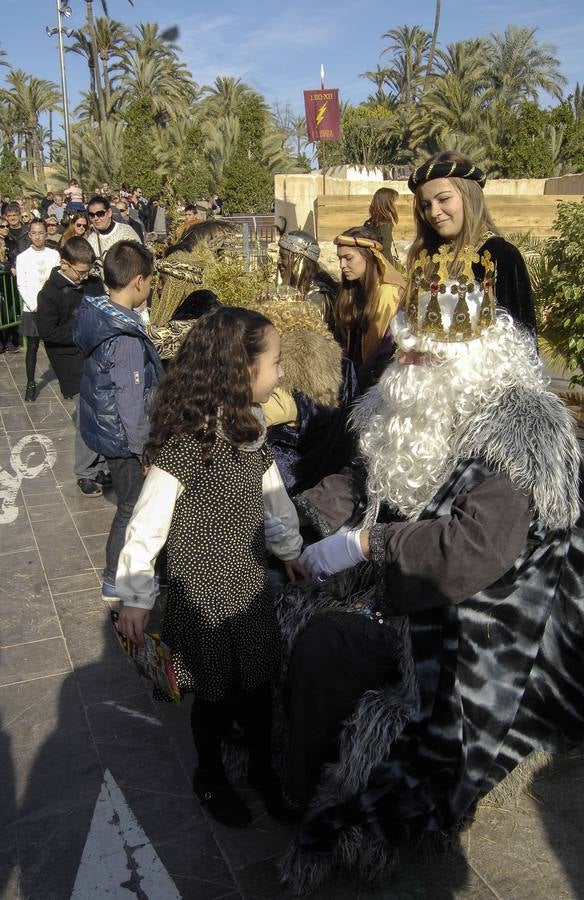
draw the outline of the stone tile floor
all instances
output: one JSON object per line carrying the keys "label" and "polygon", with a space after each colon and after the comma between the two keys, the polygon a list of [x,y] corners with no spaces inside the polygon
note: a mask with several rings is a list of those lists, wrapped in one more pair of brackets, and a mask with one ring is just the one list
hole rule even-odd
{"label": "stone tile floor", "polygon": [[[242,787],[256,815],[252,828],[239,833],[209,821],[191,795],[190,780],[193,764],[187,703],[178,708],[154,703],[147,687],[116,647],[99,587],[104,544],[113,512],[112,497],[86,498],[79,493],[73,477],[72,403],[62,401],[44,354],[39,355],[39,396],[35,404],[24,404],[24,355],[0,356],[0,726],[0,897],[9,900],[79,900],[138,897],[142,900],[269,900],[290,896],[278,882],[275,861],[291,836],[291,830],[267,818],[253,792]],[[316,895],[316,900],[445,900],[453,897],[462,900],[557,900],[584,896],[584,760],[576,753],[554,769],[542,773],[530,790],[502,806],[484,806],[462,839],[462,852],[430,858],[405,856],[392,881],[373,892],[345,882],[332,883]]]}

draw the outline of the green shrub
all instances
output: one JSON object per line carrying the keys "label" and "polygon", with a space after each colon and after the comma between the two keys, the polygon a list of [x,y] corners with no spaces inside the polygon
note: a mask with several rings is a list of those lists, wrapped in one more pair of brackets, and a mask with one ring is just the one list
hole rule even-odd
{"label": "green shrub", "polygon": [[561,361],[572,375],[571,384],[584,386],[584,202],[559,202],[558,213],[553,227],[558,235],[547,241],[542,258],[535,269],[534,288],[537,298],[539,331],[542,338],[548,343],[555,357]]}

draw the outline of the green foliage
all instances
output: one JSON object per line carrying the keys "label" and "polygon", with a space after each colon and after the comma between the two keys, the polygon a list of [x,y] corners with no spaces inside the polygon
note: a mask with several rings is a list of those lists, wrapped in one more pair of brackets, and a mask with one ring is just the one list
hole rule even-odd
{"label": "green foliage", "polygon": [[265,105],[259,96],[255,94],[251,94],[242,97],[239,118],[240,131],[238,151],[245,153],[250,159],[261,160],[263,142],[267,125],[267,117]]}
{"label": "green foliage", "polygon": [[3,147],[0,159],[0,195],[14,198],[20,194],[22,190],[22,183],[20,166],[11,146],[6,143]]}
{"label": "green foliage", "polygon": [[515,113],[512,109],[501,109],[499,144],[496,160],[497,167],[504,178],[544,178],[552,175],[552,157],[549,146],[545,139],[546,129],[549,123],[547,113],[534,102],[523,102]]}
{"label": "green foliage", "polygon": [[153,105],[149,99],[143,98],[132,102],[127,108],[124,115],[127,124],[123,135],[121,162],[121,170],[124,180],[132,185],[139,185],[146,196],[159,193],[162,187],[162,179],[157,170],[156,159],[153,147],[155,124]]}
{"label": "green foliage", "polygon": [[358,164],[368,166],[391,164],[397,143],[389,138],[393,115],[387,109],[380,105],[348,108],[343,118],[342,143],[344,162],[350,164]]}
{"label": "green foliage", "polygon": [[226,207],[230,214],[240,213],[245,214],[264,213],[268,212],[273,199],[274,190],[273,177],[260,162],[247,158],[245,154],[238,152],[224,168],[221,193],[224,198]]}
{"label": "green foliage", "polygon": [[572,203],[561,202],[558,206],[558,214],[554,226],[557,236],[548,240],[543,253],[543,261],[534,286],[538,300],[538,314],[540,334],[552,348],[555,354],[572,374],[572,384],[584,386],[584,202]]}
{"label": "green foliage", "polygon": [[204,145],[204,135],[199,125],[192,125],[186,133],[180,160],[178,176],[172,186],[177,196],[183,197],[192,202],[198,199],[208,197],[214,188],[210,171],[203,155]]}

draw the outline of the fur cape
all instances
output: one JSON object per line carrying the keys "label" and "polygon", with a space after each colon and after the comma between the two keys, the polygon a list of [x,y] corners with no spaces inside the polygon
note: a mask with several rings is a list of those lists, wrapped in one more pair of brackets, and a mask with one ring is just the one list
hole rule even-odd
{"label": "fur cape", "polygon": [[[580,660],[584,634],[584,517],[578,501],[578,448],[568,416],[553,395],[516,392],[505,399],[499,408],[482,411],[460,431],[458,447],[472,455],[460,459],[447,480],[419,517],[427,519],[448,515],[454,498],[473,489],[496,471],[503,472],[533,499],[533,519],[525,547],[510,571],[501,580],[457,605],[441,607],[389,620],[400,643],[397,682],[366,692],[341,730],[339,760],[325,769],[305,821],[281,863],[282,878],[297,893],[311,893],[334,871],[374,883],[387,876],[396,861],[399,846],[408,841],[456,834],[481,799],[534,750],[556,752],[584,738],[584,671]],[[285,651],[289,656],[296,638],[314,614],[349,609],[353,595],[373,588],[383,604],[384,564],[379,559],[309,587],[293,585],[277,601]]]}

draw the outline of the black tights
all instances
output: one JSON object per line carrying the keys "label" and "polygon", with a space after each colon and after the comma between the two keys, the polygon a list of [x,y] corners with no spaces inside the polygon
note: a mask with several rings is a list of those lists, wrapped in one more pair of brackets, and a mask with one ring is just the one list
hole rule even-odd
{"label": "black tights", "polygon": [[35,376],[37,357],[39,346],[39,338],[29,337],[27,339],[26,359],[25,359],[27,382],[35,382]]}
{"label": "black tights", "polygon": [[250,753],[250,770],[259,773],[265,773],[271,769],[271,742],[272,708],[270,683],[266,683],[251,691],[242,692],[232,700],[212,702],[195,699],[191,711],[191,726],[201,774],[210,780],[222,782],[226,779],[221,753],[221,738],[228,728],[233,714],[242,725]]}

